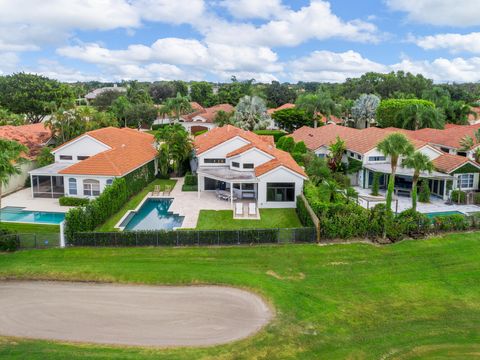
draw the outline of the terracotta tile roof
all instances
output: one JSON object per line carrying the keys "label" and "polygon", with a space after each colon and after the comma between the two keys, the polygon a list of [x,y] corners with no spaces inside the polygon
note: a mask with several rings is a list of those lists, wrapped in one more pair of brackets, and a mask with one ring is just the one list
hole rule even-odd
{"label": "terracotta tile roof", "polygon": [[26,146],[29,150],[29,153],[25,156],[30,159],[35,159],[43,146],[51,139],[52,135],[51,130],[45,127],[41,122],[37,124],[33,124],[17,126],[0,126],[0,138],[16,141]]}
{"label": "terracotta tile roof", "polygon": [[468,121],[471,123],[475,123],[479,121],[480,119],[480,107],[471,107],[471,112],[472,110],[475,114],[476,112],[476,116],[473,114],[469,114],[468,117]]}
{"label": "terracotta tile roof", "polygon": [[253,148],[256,148],[272,156],[274,159],[255,168],[256,175],[259,176],[268,172],[279,166],[283,166],[301,175],[306,177],[304,170],[299,166],[289,153],[279,149],[272,145],[269,139],[249,131],[246,131],[228,124],[227,126],[215,128],[208,132],[198,136],[194,139],[194,144],[197,154],[201,154],[212,148],[238,136],[250,143],[226,155],[229,157],[237,155]]}
{"label": "terracotta tile roof", "polygon": [[184,116],[184,120],[191,123],[196,116],[201,116],[207,123],[211,123],[214,121],[215,117],[219,111],[223,111],[228,113],[234,111],[234,107],[232,105],[228,104],[221,104],[206,108],[203,109]]}
{"label": "terracotta tile roof", "polygon": [[460,142],[465,136],[469,136],[475,139],[475,132],[480,128],[480,124],[476,124],[474,125],[465,125],[449,126],[442,130],[429,128],[422,129],[415,131],[411,131],[411,136],[417,139],[429,142],[429,143],[456,149],[460,148]]}
{"label": "terracotta tile roof", "polygon": [[270,116],[271,115],[277,111],[282,110],[288,109],[295,108],[295,104],[290,103],[286,103],[276,108],[272,108],[267,110],[267,112]]}
{"label": "terracotta tile roof", "polygon": [[472,161],[465,157],[456,155],[448,154],[445,153],[432,161],[436,169],[443,172],[447,173],[451,173],[451,172],[468,163],[469,163],[480,168],[478,164]]}
{"label": "terracotta tile roof", "polygon": [[154,159],[157,155],[157,151],[154,147],[155,140],[153,135],[128,128],[120,128],[108,127],[88,132],[81,136],[88,135],[112,148],[74,164],[71,166],[60,171],[61,174],[95,175],[114,176],[122,176],[127,174],[142,165]]}
{"label": "terracotta tile roof", "polygon": [[325,124],[329,123],[327,122],[332,122],[336,124],[342,124],[343,122],[343,120],[342,119],[337,117],[333,115],[330,116],[330,119],[329,119],[325,116],[321,114],[319,114],[320,118],[320,121]]}

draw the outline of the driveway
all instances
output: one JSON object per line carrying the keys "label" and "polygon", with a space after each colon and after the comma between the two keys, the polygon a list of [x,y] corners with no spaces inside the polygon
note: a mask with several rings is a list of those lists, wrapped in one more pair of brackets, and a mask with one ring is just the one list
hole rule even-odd
{"label": "driveway", "polygon": [[190,286],[186,287],[119,285],[59,282],[29,282],[1,281],[0,289],[0,335],[64,341],[145,346],[200,346],[221,344],[247,337],[261,329],[272,317],[271,311],[261,298],[249,292],[228,287],[206,286]]}

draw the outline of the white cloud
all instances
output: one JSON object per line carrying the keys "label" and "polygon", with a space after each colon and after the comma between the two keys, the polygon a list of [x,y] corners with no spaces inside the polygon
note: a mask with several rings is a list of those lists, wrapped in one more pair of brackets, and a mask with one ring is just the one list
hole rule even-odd
{"label": "white cloud", "polygon": [[275,19],[259,26],[249,23],[232,23],[216,18],[209,18],[202,22],[197,24],[199,30],[203,32],[208,42],[228,44],[240,44],[252,46],[295,46],[311,39],[322,40],[332,38],[341,38],[353,41],[367,41],[378,42],[378,38],[376,25],[359,20],[344,21],[331,12],[330,3],[322,0],[311,0],[310,4],[296,11],[287,9],[275,15]]}
{"label": "white cloud", "polygon": [[453,53],[460,52],[462,51],[480,54],[480,31],[467,34],[453,34],[455,33],[433,35],[415,38],[410,39],[420,47],[427,50],[431,50],[446,49]]}
{"label": "white cloud", "polygon": [[358,53],[351,50],[343,53],[337,53],[329,51],[316,51],[305,57],[296,60],[291,63],[289,67],[290,71],[289,76],[293,81],[310,81],[333,82],[342,82],[347,78],[360,76],[366,72],[372,71],[379,72],[385,72],[389,70],[387,66],[375,62],[363,57]]}
{"label": "white cloud", "polygon": [[459,27],[476,26],[480,25],[480,17],[478,16],[480,9],[480,2],[477,0],[386,0],[386,4],[391,9],[408,13],[408,19],[412,21],[440,26],[454,26]]}
{"label": "white cloud", "polygon": [[200,16],[201,17],[205,10],[205,5],[203,0],[133,0],[133,5],[139,12],[142,18],[146,20],[171,23],[176,24],[196,22]]}
{"label": "white cloud", "polygon": [[14,71],[19,61],[18,55],[13,52],[0,52],[0,75],[8,74]]}
{"label": "white cloud", "polygon": [[102,75],[94,74],[88,74],[83,71],[76,69],[67,67],[56,61],[45,59],[40,59],[37,66],[34,68],[25,69],[29,72],[38,74],[61,81],[66,82],[89,81],[93,80],[102,81],[108,81],[110,80]]}
{"label": "white cloud", "polygon": [[287,11],[281,0],[260,0],[262,1],[254,0],[223,0],[220,4],[226,8],[229,12],[232,15],[236,18],[242,19],[253,18],[266,19],[270,18],[275,17],[282,12]]}

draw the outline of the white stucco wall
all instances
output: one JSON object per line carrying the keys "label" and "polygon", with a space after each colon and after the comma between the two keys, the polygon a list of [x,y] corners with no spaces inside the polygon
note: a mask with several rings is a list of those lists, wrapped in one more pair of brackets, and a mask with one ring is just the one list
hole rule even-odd
{"label": "white stucco wall", "polygon": [[[54,151],[53,153],[55,157],[55,162],[78,162],[77,156],[92,156],[99,153],[110,149],[108,146],[94,139],[89,136],[84,136]],[[61,155],[71,156],[74,158],[71,160],[61,160],[60,157]]]}
{"label": "white stucco wall", "polygon": [[418,150],[422,153],[426,155],[431,159],[429,160],[433,160],[437,158],[442,155],[442,154],[437,151],[433,148],[429,146],[425,146]]}
{"label": "white stucco wall", "polygon": [[[100,193],[102,193],[105,188],[107,184],[106,183],[108,179],[114,179],[114,177],[108,176],[89,176],[69,175],[65,175],[64,180],[65,196],[73,197],[86,198],[90,197],[83,194],[84,187],[83,189],[83,180],[89,179],[98,180],[100,183]],[[76,179],[77,183],[77,194],[70,194],[69,189],[69,181],[70,177]]]}
{"label": "white stucco wall", "polygon": [[[259,177],[258,190],[258,208],[296,208],[296,197],[302,193],[304,180],[301,176],[282,167],[279,167]],[[267,183],[295,183],[295,196],[294,201],[290,202],[267,202]]]}
{"label": "white stucco wall", "polygon": [[19,166],[20,174],[12,176],[10,176],[9,181],[7,186],[2,186],[1,191],[2,189],[2,196],[11,193],[20,189],[24,187],[26,179],[29,177],[29,171],[30,171],[38,167],[35,161],[29,161],[24,163]]}
{"label": "white stucco wall", "polygon": [[215,164],[205,163],[204,160],[206,158],[226,158],[227,154],[250,143],[246,140],[240,137],[236,137],[229,140],[203,153],[198,156],[199,162],[199,166],[225,166],[225,164]]}
{"label": "white stucco wall", "polygon": [[[231,169],[242,171],[244,163],[253,163],[255,168],[260,165],[273,159],[273,157],[257,149],[253,148],[245,152],[234,157],[232,157],[227,160],[229,165],[233,162],[238,162],[241,166],[238,168],[233,168]],[[252,169],[244,169],[247,171],[252,171]]]}

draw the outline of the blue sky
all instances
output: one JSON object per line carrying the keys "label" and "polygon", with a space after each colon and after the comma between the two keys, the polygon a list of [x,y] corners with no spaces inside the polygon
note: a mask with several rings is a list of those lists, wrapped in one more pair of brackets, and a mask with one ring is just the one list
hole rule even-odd
{"label": "blue sky", "polygon": [[281,81],[326,81],[337,82],[371,71],[385,72],[401,70],[424,74],[438,82],[475,82],[480,80],[480,0],[330,0],[92,0],[43,0],[40,6],[37,0],[0,0],[0,75],[21,71],[38,73],[64,81],[104,80],[113,81],[133,79],[149,81],[178,79],[193,80],[228,81],[233,74],[241,79],[253,78],[260,82]]}

